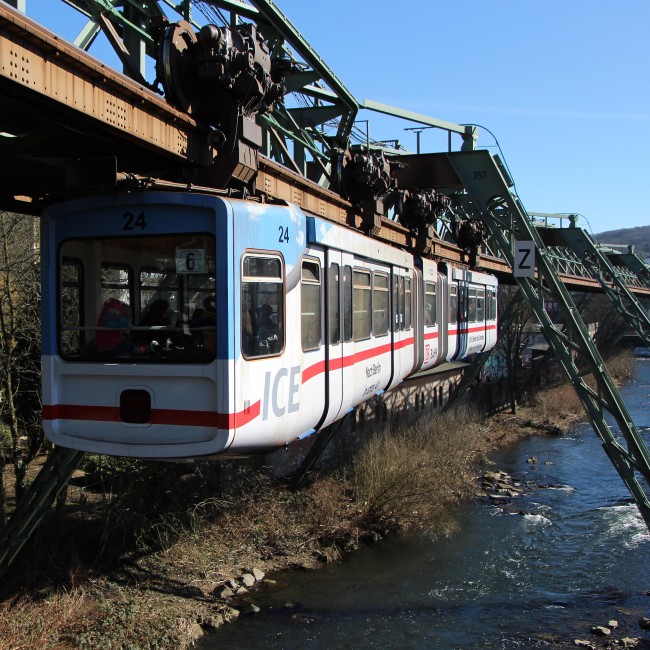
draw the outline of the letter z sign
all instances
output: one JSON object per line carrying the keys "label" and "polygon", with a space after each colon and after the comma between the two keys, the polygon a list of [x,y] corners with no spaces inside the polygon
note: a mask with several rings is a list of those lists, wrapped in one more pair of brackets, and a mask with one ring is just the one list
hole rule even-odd
{"label": "letter z sign", "polygon": [[536,250],[534,241],[515,241],[515,265],[513,272],[514,277],[535,277],[535,250]]}

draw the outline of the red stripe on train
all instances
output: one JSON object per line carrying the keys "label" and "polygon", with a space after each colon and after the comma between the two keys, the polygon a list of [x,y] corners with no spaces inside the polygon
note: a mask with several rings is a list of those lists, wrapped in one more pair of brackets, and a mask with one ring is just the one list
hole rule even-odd
{"label": "red stripe on train", "polygon": [[[195,411],[168,409],[152,409],[150,420],[147,424],[153,424],[177,426],[199,426],[223,429],[230,429],[244,425],[258,417],[260,412],[261,401],[259,400],[251,406],[237,413],[228,414],[205,411]],[[111,422],[122,423],[119,407],[94,406],[82,405],[43,405],[43,420],[70,420]]]}
{"label": "red stripe on train", "polygon": [[[338,357],[330,358],[329,363],[330,370],[339,370],[363,362],[391,351],[391,342],[383,345],[342,357]],[[302,373],[302,382],[303,384],[318,375],[325,372],[326,366],[325,360],[321,360],[304,369]],[[395,343],[395,351],[413,345],[414,341],[413,337]]]}

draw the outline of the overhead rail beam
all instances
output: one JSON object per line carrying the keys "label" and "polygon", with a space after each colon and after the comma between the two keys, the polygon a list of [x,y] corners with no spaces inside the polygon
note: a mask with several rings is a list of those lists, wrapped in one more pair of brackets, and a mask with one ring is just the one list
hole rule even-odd
{"label": "overhead rail beam", "polygon": [[[6,5],[0,3],[0,94],[4,100],[0,103],[0,118],[5,135],[0,138],[0,162],[3,166],[3,194],[31,196],[34,191],[49,194],[65,187],[63,166],[66,159],[96,158],[98,153],[118,155],[123,163],[140,169],[162,170],[181,165],[207,165],[213,160],[205,132],[192,117],[173,108],[161,97],[83,52]],[[35,144],[31,134],[40,134]]]}
{"label": "overhead rail beam", "polygon": [[[192,177],[197,171],[208,170],[214,154],[207,142],[207,131],[190,116],[172,107],[163,98],[78,49],[5,4],[0,3],[0,113],[2,128],[7,135],[0,137],[0,165],[3,170],[3,182],[0,191],[0,208],[33,214],[39,214],[45,202],[53,200],[67,191],[65,169],[69,161],[88,168],[99,152],[117,160],[117,172],[179,182],[188,190],[208,182]],[[354,207],[335,193],[278,163],[260,155],[256,189],[269,198],[289,201],[312,213],[355,228],[361,228],[362,219],[354,213]],[[382,218],[378,239],[412,250],[417,242],[410,231],[391,219]],[[467,254],[452,242],[433,238],[427,254],[434,258],[467,265]],[[508,261],[489,254],[479,256],[476,267],[498,274],[502,280],[512,276]],[[570,289],[599,290],[600,286],[593,278],[566,272],[561,277]],[[404,111],[403,116],[462,132],[464,127]],[[650,288],[632,287],[634,295],[650,295]],[[310,132],[304,131],[304,144],[313,147]],[[238,9],[240,3],[229,2],[230,9]],[[375,107],[387,107],[377,103],[365,102]],[[288,116],[285,124],[277,127],[291,126]],[[430,154],[435,158],[446,154]]]}
{"label": "overhead rail beam", "polygon": [[463,140],[462,150],[473,150],[478,136],[478,128],[472,125],[460,125],[435,118],[371,100],[366,99],[361,103],[362,107],[372,111],[407,120],[413,122],[433,127],[452,133],[460,134]]}

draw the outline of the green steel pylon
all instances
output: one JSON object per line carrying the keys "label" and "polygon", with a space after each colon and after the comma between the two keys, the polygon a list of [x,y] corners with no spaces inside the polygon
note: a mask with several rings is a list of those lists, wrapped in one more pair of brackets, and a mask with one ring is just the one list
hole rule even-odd
{"label": "green steel pylon", "polygon": [[[491,154],[486,151],[447,153],[448,160],[466,191],[470,203],[464,207],[481,217],[489,231],[491,249],[500,251],[515,273],[515,279],[530,306],[538,318],[547,341],[570,379],[595,431],[600,438],[607,454],[631,493],[649,529],[650,525],[650,501],[647,494],[650,483],[650,454],[625,405],[568,291],[558,275],[553,259],[517,197],[510,192],[509,185]],[[518,241],[533,244],[536,251],[536,274],[532,277],[517,277],[515,249]],[[559,303],[563,324],[555,324],[544,308],[545,298]],[[607,414],[611,416],[620,430],[620,437],[606,421]],[[593,386],[587,382],[588,376],[592,378]]]}
{"label": "green steel pylon", "polygon": [[0,529],[0,575],[8,568],[39,524],[56,498],[67,484],[73,472],[79,465],[86,453],[56,446],[49,454],[46,462],[33,482],[27,489],[17,504],[14,512],[5,526]]}
{"label": "green steel pylon", "polygon": [[582,263],[589,271],[590,275],[600,283],[603,291],[608,297],[627,323],[636,333],[646,347],[650,348],[650,317],[639,301],[628,288],[622,279],[619,270],[612,264],[610,260],[594,242],[588,233],[579,228],[562,228],[555,231],[563,239],[566,245],[578,255]]}

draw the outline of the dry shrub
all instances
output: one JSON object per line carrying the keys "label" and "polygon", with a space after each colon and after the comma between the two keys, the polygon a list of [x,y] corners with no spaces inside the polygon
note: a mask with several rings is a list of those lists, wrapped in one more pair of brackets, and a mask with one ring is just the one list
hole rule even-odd
{"label": "dry shrub", "polygon": [[7,601],[0,602],[0,648],[28,648],[32,650],[48,650],[52,648],[63,648],[67,646],[60,644],[61,634],[63,630],[78,618],[80,610],[84,607],[85,595],[80,589],[72,592],[58,594],[46,600],[36,602],[25,598],[18,598]]}
{"label": "dry shrub", "polygon": [[359,453],[352,466],[352,480],[356,498],[368,517],[375,520],[381,525],[404,530],[419,528],[435,535],[446,535],[454,530],[451,507],[470,496],[472,486],[472,464],[484,447],[481,428],[476,418],[468,411],[454,411],[448,414],[438,415],[431,421],[422,420],[406,427],[393,426],[387,432],[375,435]]}
{"label": "dry shrub", "polygon": [[561,425],[568,420],[573,420],[583,415],[584,410],[574,387],[572,384],[565,384],[551,389],[537,392],[532,400],[530,405],[535,408],[540,417],[547,421]]}
{"label": "dry shrub", "polygon": [[605,358],[605,362],[611,376],[616,380],[627,379],[631,377],[633,373],[635,360],[633,350],[629,348],[624,348],[613,351],[608,354],[602,354]]}

